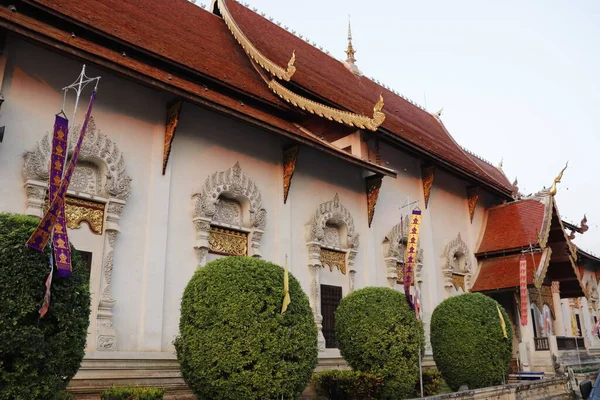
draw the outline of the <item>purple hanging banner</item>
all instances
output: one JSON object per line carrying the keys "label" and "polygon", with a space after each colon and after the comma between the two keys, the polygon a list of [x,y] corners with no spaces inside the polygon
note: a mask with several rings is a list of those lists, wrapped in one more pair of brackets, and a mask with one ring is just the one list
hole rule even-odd
{"label": "purple hanging banner", "polygon": [[[57,114],[54,129],[52,147],[49,192],[49,205],[54,199],[62,181],[64,165],[68,151],[68,120],[58,115]],[[53,248],[57,266],[59,277],[70,275],[71,268],[70,263],[70,254],[65,252],[69,245],[69,242],[63,200],[63,205],[57,215],[57,220],[54,228],[53,241]]]}
{"label": "purple hanging banner", "polygon": [[[69,277],[72,271],[71,266],[71,257],[69,244],[65,229],[58,223],[59,219],[65,219],[64,207],[65,197],[77,160],[85,134],[93,106],[95,97],[95,90],[91,96],[87,112],[80,133],[78,140],[64,176],[56,193],[55,197],[50,199],[50,207],[29,239],[26,245],[35,250],[42,252],[50,239],[52,232],[52,228],[55,228],[55,242],[59,246],[54,248],[55,252],[55,260],[57,268],[57,273],[59,277]],[[57,243],[58,239],[62,241]]]}

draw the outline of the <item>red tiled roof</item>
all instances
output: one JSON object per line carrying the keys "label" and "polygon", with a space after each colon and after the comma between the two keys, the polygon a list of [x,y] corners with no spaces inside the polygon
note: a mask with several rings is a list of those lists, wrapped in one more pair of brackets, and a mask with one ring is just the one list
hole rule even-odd
{"label": "red tiled roof", "polygon": [[546,205],[537,199],[533,198],[509,203],[488,209],[487,221],[483,238],[477,252],[478,254],[488,252],[521,248],[525,246],[534,245],[538,243],[538,236],[542,231],[542,226],[546,210]]}
{"label": "red tiled roof", "polygon": [[[284,103],[272,93],[254,70],[244,52],[228,31],[222,19],[184,0],[26,0],[45,8],[82,26],[89,27],[126,45],[133,46],[146,53],[181,66],[192,72],[212,79],[276,107],[287,107]],[[460,148],[435,117],[364,77],[356,77],[341,63],[236,2],[225,0],[233,17],[242,30],[261,52],[280,65],[285,66],[293,50],[296,50],[296,72],[291,81],[336,106],[359,114],[372,115],[372,108],[381,92],[385,101],[384,111],[388,115],[382,127],[404,143],[440,158],[462,172],[479,178],[498,190],[508,194],[510,186],[509,182],[493,172],[494,167],[469,155]],[[165,69],[165,74],[173,73]]]}
{"label": "red tiled roof", "polygon": [[476,156],[467,153],[470,158],[485,172],[493,179],[498,182],[505,187],[512,187],[512,183],[508,179],[505,174],[496,167],[481,159]]}
{"label": "red tiled roof", "polygon": [[[518,287],[520,283],[519,279],[520,277],[519,267],[520,261],[520,254],[513,255],[482,260],[479,274],[471,290],[473,292],[489,291],[492,290]],[[542,253],[534,253],[535,265],[530,254],[526,256],[527,262],[527,284],[531,286],[534,282],[533,276],[540,264]]]}
{"label": "red tiled roof", "polygon": [[370,116],[374,105],[382,92],[385,103],[384,110],[386,117],[383,127],[411,143],[443,158],[460,167],[505,190],[510,190],[510,185],[506,179],[499,181],[491,177],[461,149],[433,115],[411,104],[406,100],[364,77],[356,76],[345,67],[343,63],[333,58],[238,3],[230,0],[224,0],[235,21],[251,42],[264,54],[278,65],[285,66],[293,50],[296,54],[295,65],[297,69],[291,81],[322,98],[351,111]]}

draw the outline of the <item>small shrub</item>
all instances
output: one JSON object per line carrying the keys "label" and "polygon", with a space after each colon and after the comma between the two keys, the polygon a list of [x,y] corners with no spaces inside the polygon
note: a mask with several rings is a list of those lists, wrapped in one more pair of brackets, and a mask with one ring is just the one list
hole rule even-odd
{"label": "small shrub", "polygon": [[52,285],[50,309],[43,319],[39,318],[39,310],[45,291],[45,281],[49,271],[49,247],[43,254],[24,246],[39,222],[36,218],[10,214],[0,214],[0,399],[51,399],[64,389],[80,367],[84,354],[90,311],[89,277],[87,268],[76,251],[72,251],[73,275],[68,279],[58,279],[55,273]]}
{"label": "small shrub", "polygon": [[196,272],[185,289],[181,303],[180,336],[174,342],[185,382],[199,399],[267,399],[296,398],[305,388],[317,363],[317,330],[307,296],[296,279],[289,275],[289,290],[291,302],[285,313],[281,314],[284,270],[275,264],[249,257],[227,257],[213,261]]}
{"label": "small shrub", "polygon": [[311,381],[316,390],[318,395],[330,400],[360,400],[377,399],[381,391],[383,382],[383,378],[359,371],[345,370],[329,370],[314,374]]}
{"label": "small shrub", "polygon": [[[424,397],[437,395],[440,391],[440,387],[442,379],[441,375],[439,371],[434,369],[422,370],[423,386],[423,393]],[[420,397],[421,395],[420,382],[417,382],[414,393],[414,397]]]}
{"label": "small shrub", "polygon": [[129,386],[125,387],[120,387],[114,386],[101,393],[101,400],[162,400],[166,390],[162,388],[146,387],[133,387]]}
{"label": "small shrub", "polygon": [[447,384],[455,391],[462,385],[468,385],[469,389],[474,389],[501,384],[507,373],[512,355],[512,338],[513,334],[510,319],[504,310],[500,307],[506,324],[508,339],[504,339],[497,309],[498,303],[491,298],[479,293],[468,293],[449,298],[440,303],[433,312],[431,322],[431,341],[435,363]]}
{"label": "small shrub", "polygon": [[341,354],[354,370],[370,373],[385,378],[380,398],[387,399],[405,398],[412,395],[419,378],[418,360],[419,349],[424,350],[424,335],[422,327],[407,303],[404,294],[388,288],[370,287],[353,292],[342,300],[335,314],[335,333]]}
{"label": "small shrub", "polygon": [[76,400],[75,396],[74,395],[70,393],[65,391],[61,391],[55,396],[53,400]]}

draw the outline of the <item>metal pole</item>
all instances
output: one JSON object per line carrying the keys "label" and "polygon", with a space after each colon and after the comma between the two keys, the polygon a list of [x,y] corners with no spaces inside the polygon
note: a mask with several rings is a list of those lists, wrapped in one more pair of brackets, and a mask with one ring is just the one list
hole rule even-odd
{"label": "metal pole", "polygon": [[423,380],[422,370],[421,351],[420,344],[419,346],[419,367],[420,383],[420,387],[421,397],[424,397]]}

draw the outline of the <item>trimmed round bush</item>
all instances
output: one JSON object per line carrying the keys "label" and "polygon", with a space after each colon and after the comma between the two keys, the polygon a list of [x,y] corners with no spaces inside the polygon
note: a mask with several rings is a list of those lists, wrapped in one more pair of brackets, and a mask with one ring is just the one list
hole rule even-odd
{"label": "trimmed round bush", "polygon": [[196,272],[185,289],[181,303],[180,336],[174,341],[184,380],[199,399],[269,399],[296,398],[305,388],[317,363],[317,331],[308,299],[297,280],[289,274],[289,290],[291,301],[285,313],[281,314],[284,271],[280,266],[250,257],[227,257],[213,261]]}
{"label": "trimmed round bush", "polygon": [[354,292],[342,299],[335,313],[335,329],[336,337],[341,354],[354,370],[365,372],[384,378],[383,387],[380,398],[387,399],[407,398],[411,396],[419,379],[418,359],[420,350],[424,351],[424,339],[423,328],[406,301],[404,294],[389,288],[377,287],[368,287]]}
{"label": "trimmed round bush", "polygon": [[49,246],[43,254],[28,248],[24,245],[39,222],[37,218],[8,214],[0,214],[0,399],[51,399],[66,387],[79,368],[84,355],[90,311],[89,277],[87,268],[76,251],[72,251],[73,275],[68,279],[58,279],[55,273],[51,291],[51,301],[49,311],[42,320],[38,317],[45,290],[45,281],[49,271]]}
{"label": "trimmed round bush", "polygon": [[504,338],[497,309],[498,303],[491,298],[479,293],[468,293],[446,299],[436,307],[432,315],[431,324],[431,341],[435,363],[447,384],[455,391],[462,385],[468,385],[469,389],[474,389],[501,384],[507,373],[512,355],[512,326],[509,316],[500,305],[500,309],[506,325],[508,339]]}

